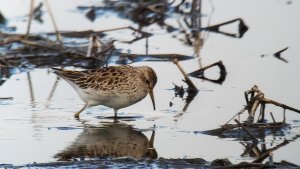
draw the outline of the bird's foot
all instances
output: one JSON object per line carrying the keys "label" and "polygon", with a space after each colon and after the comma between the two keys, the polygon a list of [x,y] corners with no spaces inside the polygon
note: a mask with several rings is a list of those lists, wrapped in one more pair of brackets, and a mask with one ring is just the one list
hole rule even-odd
{"label": "bird's foot", "polygon": [[79,119],[79,113],[75,113],[74,116],[74,118]]}

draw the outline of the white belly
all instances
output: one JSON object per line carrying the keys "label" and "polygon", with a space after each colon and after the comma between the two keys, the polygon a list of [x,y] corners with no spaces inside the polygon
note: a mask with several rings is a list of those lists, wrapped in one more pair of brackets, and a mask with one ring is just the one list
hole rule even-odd
{"label": "white belly", "polygon": [[127,107],[138,102],[144,98],[145,98],[147,94],[146,90],[145,92],[141,92],[133,97],[131,95],[127,94],[114,94],[110,93],[110,94],[104,92],[102,93],[97,93],[93,91],[87,90],[76,90],[83,101],[89,105],[87,106],[93,106],[102,105],[116,109]]}

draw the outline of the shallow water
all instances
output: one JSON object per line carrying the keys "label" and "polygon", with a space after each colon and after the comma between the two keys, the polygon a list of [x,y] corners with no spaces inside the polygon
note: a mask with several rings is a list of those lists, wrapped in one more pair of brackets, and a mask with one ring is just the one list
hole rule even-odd
{"label": "shallow water", "polygon": [[[186,87],[185,83],[181,81],[183,77],[176,66],[171,62],[143,62],[131,63],[135,66],[146,65],[153,67],[158,76],[158,82],[154,90],[157,110],[153,111],[152,105],[149,96],[135,105],[119,110],[119,116],[129,116],[135,118],[120,119],[120,123],[131,126],[133,131],[141,132],[150,140],[153,128],[155,129],[154,147],[159,157],[170,158],[203,158],[208,161],[218,158],[227,158],[233,162],[248,161],[255,160],[250,157],[241,157],[243,146],[235,139],[223,139],[213,136],[205,135],[198,132],[216,128],[223,124],[239,111],[245,103],[244,92],[249,89],[255,84],[265,93],[266,97],[286,104],[296,108],[300,108],[299,102],[300,90],[300,81],[297,75],[300,63],[300,38],[299,34],[300,26],[298,20],[300,5],[298,1],[280,0],[276,1],[272,0],[260,1],[218,0],[203,2],[203,23],[206,27],[208,20],[211,25],[242,17],[249,29],[242,38],[234,38],[216,33],[202,32],[204,43],[200,52],[201,62],[203,66],[222,60],[227,70],[227,76],[225,82],[221,85],[198,79],[191,78],[200,91],[187,108],[186,112],[182,112],[185,102],[182,98],[174,97],[173,83]],[[75,92],[64,80],[57,81],[57,77],[46,68],[41,69],[18,70],[0,86],[0,97],[13,97],[13,100],[0,100],[0,163],[20,165],[36,162],[40,163],[58,161],[54,156],[73,144],[87,127],[95,127],[104,128],[114,120],[105,117],[113,116],[113,110],[102,106],[93,107],[83,112],[80,120],[75,120],[72,115],[84,105]],[[51,4],[57,20],[57,24],[60,30],[83,30],[94,29],[98,30],[126,26],[138,26],[131,21],[120,17],[116,13],[109,11],[99,16],[95,21],[91,22],[84,17],[84,12],[79,12],[76,8],[78,4],[88,5],[92,2],[52,0]],[[146,40],[142,39],[132,44],[115,43],[116,48],[133,53],[144,54],[146,50],[150,54],[173,53],[191,56],[195,53],[193,47],[185,44],[180,40],[184,36],[178,32],[168,33],[156,24],[142,29],[155,35],[148,38],[148,50],[146,46]],[[8,26],[16,26],[16,33],[26,33],[26,16],[30,1],[8,0],[1,0],[0,5],[0,11],[9,19]],[[274,152],[274,161],[286,160],[294,163],[299,164],[300,140],[296,140]],[[300,116],[296,112],[287,111],[287,121],[292,127],[287,133],[283,133],[289,140],[299,134]],[[33,21],[32,33],[52,32],[53,30],[49,17],[46,12],[43,25]],[[199,69],[198,57],[191,60],[179,62],[187,73]],[[281,143],[284,137],[279,135],[265,137],[266,147]],[[282,120],[282,109],[268,105],[267,112],[272,111],[277,121]],[[130,32],[111,33],[107,39],[111,37],[123,40],[131,37]],[[272,54],[286,47],[290,47],[281,55],[289,61],[286,63],[273,57]],[[237,24],[221,28],[225,31],[237,32]],[[176,24],[176,19],[183,19],[177,16],[168,19],[164,22],[171,24]],[[211,77],[217,77],[218,69],[206,73]],[[264,54],[269,56],[260,57]]]}

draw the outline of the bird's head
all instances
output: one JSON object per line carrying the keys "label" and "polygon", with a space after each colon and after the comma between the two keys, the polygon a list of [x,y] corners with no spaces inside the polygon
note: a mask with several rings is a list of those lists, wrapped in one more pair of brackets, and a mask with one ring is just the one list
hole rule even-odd
{"label": "bird's head", "polygon": [[154,97],[153,90],[157,82],[157,77],[155,71],[151,68],[147,66],[142,66],[141,69],[143,73],[143,79],[142,79],[146,89],[150,96],[152,101],[154,110],[155,110],[155,101]]}

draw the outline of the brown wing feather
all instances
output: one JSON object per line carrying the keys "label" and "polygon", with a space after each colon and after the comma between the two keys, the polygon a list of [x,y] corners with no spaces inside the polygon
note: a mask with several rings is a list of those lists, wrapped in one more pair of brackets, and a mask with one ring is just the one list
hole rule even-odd
{"label": "brown wing feather", "polygon": [[51,69],[55,70],[54,73],[67,80],[69,80],[73,82],[84,77],[86,75],[82,72],[78,71],[74,71],[66,70],[57,68],[53,68]]}
{"label": "brown wing feather", "polygon": [[116,83],[112,83],[115,82],[119,82],[120,78],[125,78],[124,75],[125,72],[124,69],[127,69],[127,73],[131,72],[134,68],[131,66],[124,66],[120,67],[114,66],[98,69],[93,69],[82,71],[73,71],[55,68],[52,68],[56,74],[67,80],[72,82],[77,85],[81,88],[85,89],[88,88],[92,88],[95,90],[108,90],[109,88],[113,88]]}

